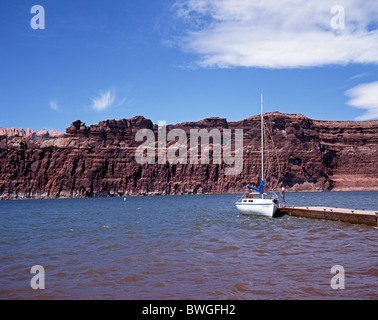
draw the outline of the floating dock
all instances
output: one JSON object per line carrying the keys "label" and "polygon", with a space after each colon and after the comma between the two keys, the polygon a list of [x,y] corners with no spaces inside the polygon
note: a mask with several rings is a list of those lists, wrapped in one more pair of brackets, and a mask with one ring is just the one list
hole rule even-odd
{"label": "floating dock", "polygon": [[277,212],[279,216],[282,215],[287,215],[297,217],[311,218],[346,222],[356,224],[363,224],[371,226],[378,227],[378,211],[359,210],[328,207],[287,207],[283,208],[279,208]]}

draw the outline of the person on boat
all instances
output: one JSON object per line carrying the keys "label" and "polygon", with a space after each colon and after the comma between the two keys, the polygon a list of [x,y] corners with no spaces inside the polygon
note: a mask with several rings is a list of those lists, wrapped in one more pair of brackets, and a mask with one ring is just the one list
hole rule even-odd
{"label": "person on boat", "polygon": [[283,183],[281,183],[281,191],[282,201],[283,207],[286,207],[286,199],[285,197],[286,191],[285,187]]}
{"label": "person on boat", "polygon": [[254,195],[252,193],[248,192],[247,191],[246,198],[254,198]]}
{"label": "person on boat", "polygon": [[277,195],[272,188],[272,198],[273,202],[277,204],[278,206],[279,204],[279,200]]}

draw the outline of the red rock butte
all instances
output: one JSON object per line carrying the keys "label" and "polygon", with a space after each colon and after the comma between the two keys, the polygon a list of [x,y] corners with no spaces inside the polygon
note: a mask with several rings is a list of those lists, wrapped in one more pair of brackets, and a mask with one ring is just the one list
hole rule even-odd
{"label": "red rock butte", "polygon": [[[189,135],[190,129],[220,129],[243,129],[243,171],[237,176],[225,176],[226,163],[213,164],[210,151],[210,164],[169,164],[138,164],[135,159],[135,151],[142,142],[135,142],[135,134],[141,129],[150,129],[158,136],[158,125],[141,116],[128,119],[103,121],[96,125],[87,126],[79,120],[72,123],[64,135],[55,131],[34,133],[29,129],[0,129],[0,199],[74,198],[79,197],[200,194],[215,193],[244,193],[247,184],[258,185],[261,173],[260,144],[260,116],[254,116],[245,120],[229,122],[221,118],[210,118],[195,122],[186,122],[174,125],[167,125],[167,132],[173,129],[183,129]],[[313,120],[299,114],[283,114],[275,112],[265,114],[266,148],[266,163],[265,175],[268,180],[268,190],[282,181],[290,191],[360,191],[378,190],[378,120],[368,121],[327,121]]]}

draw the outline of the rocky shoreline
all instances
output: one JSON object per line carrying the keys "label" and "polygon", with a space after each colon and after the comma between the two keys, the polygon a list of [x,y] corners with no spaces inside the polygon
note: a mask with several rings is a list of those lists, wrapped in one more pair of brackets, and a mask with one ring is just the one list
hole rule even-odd
{"label": "rocky shoreline", "polygon": [[[158,125],[141,116],[128,119],[103,121],[96,125],[87,126],[79,120],[72,123],[64,135],[37,137],[34,133],[34,139],[19,133],[13,136],[0,132],[0,200],[19,199],[74,198],[123,196],[244,193],[246,184],[258,184],[261,170],[260,153],[260,117],[256,116],[240,121],[229,122],[225,119],[217,118],[210,118],[195,122],[187,122],[174,125],[167,125],[167,133],[176,128],[188,133],[188,146],[190,141],[189,133],[191,129],[220,130],[218,131],[243,129],[243,144],[242,171],[236,176],[225,175],[226,164],[213,162],[213,149],[209,151],[210,159],[209,164],[193,164],[189,161],[185,164],[158,163],[152,164],[138,164],[135,158],[135,151],[144,142],[136,142],[135,135],[140,129],[149,129],[158,137]],[[272,159],[266,163],[266,176],[274,178],[269,182],[268,189],[283,181],[289,191],[378,191],[378,120],[370,121],[327,121],[313,120],[298,114],[284,114],[273,112],[265,115],[267,143],[266,148],[266,157]],[[231,146],[235,146],[235,140],[233,136]],[[167,146],[174,145],[174,141],[168,142]]]}

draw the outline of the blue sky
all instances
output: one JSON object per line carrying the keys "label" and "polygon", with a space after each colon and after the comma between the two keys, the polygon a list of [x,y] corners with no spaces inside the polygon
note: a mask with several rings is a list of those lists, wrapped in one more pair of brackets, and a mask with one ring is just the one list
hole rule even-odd
{"label": "blue sky", "polygon": [[[264,0],[90,0],[51,0],[47,1],[1,0],[0,5],[0,126],[64,131],[72,122],[79,119],[90,125],[108,119],[119,119],[142,115],[156,123],[161,120],[172,124],[188,121],[195,121],[214,116],[226,118],[230,121],[241,120],[259,113],[260,91],[265,95],[265,111],[279,111],[285,113],[300,113],[313,119],[334,120],[361,120],[378,119],[378,3],[374,0],[339,0],[335,2],[322,0]],[[31,9],[35,4],[44,7],[45,29],[32,29],[31,19],[41,12],[31,13]]]}

